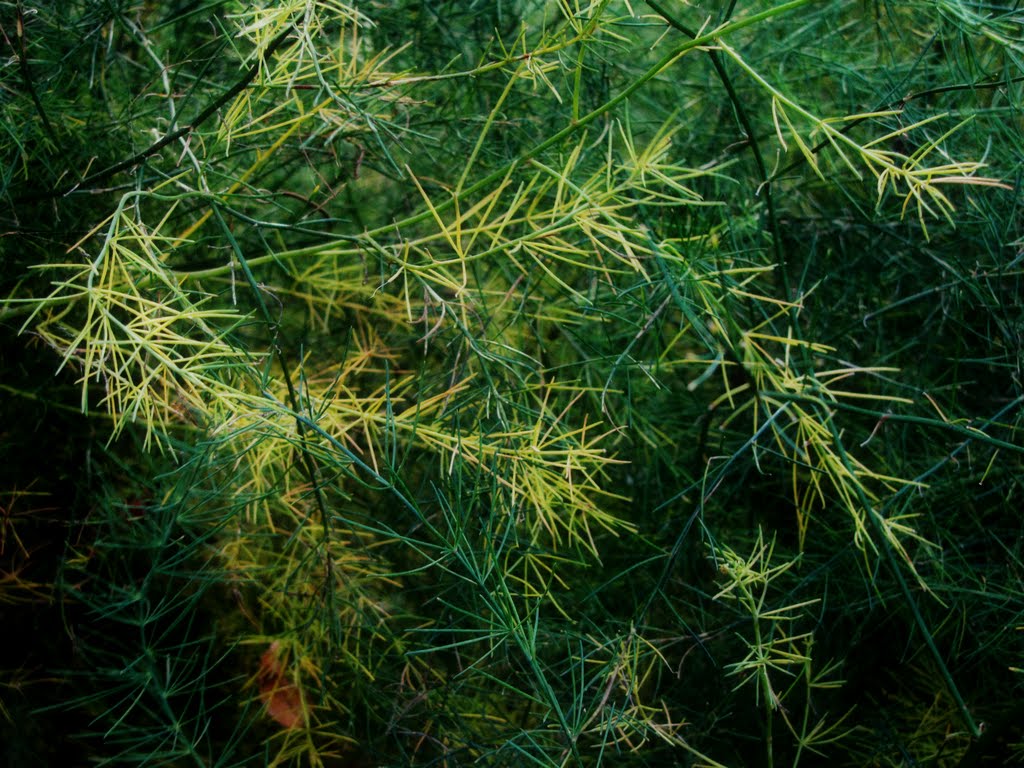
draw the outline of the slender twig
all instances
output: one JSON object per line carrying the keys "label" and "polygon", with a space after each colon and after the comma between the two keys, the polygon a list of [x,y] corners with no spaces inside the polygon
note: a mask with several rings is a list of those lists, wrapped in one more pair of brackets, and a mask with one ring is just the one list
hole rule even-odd
{"label": "slender twig", "polygon": [[167,146],[191,134],[226,104],[250,85],[273,54],[291,34],[291,30],[286,30],[269,43],[261,55],[260,60],[253,64],[239,81],[208,105],[189,123],[167,134],[152,144],[131,157],[106,168],[88,175],[76,183],[56,189],[26,194],[14,199],[14,203],[18,204],[62,197],[77,192],[92,192],[94,185],[135,167]]}
{"label": "slender twig", "polygon": [[[1020,454],[1024,454],[1024,445],[1020,445],[993,437],[980,429],[953,422],[913,415],[873,410],[835,399],[826,400],[811,394],[806,395],[794,393],[762,390],[760,395],[767,400],[778,400],[810,404],[832,409],[840,410],[894,422],[916,424],[955,433],[967,439]],[[1024,395],[1015,399],[1011,405],[1024,403]]]}
{"label": "slender twig", "polygon": [[41,101],[32,76],[26,44],[25,14],[22,2],[19,1],[17,5],[16,34],[18,41],[17,49],[1,26],[0,31],[9,47],[14,51],[17,58],[25,87],[42,122],[45,130],[52,143],[55,152],[60,152],[60,142]]}
{"label": "slender twig", "polygon": [[[957,686],[910,589],[889,538],[883,529],[876,510],[867,497],[862,485],[856,482],[853,487],[880,547],[891,572],[896,579],[901,593],[928,648],[959,711],[964,723],[973,737],[979,737],[981,732],[974,720]],[[831,432],[834,446],[847,471],[853,475],[855,470],[847,454],[843,440],[833,418],[827,418],[826,422]]]}
{"label": "slender twig", "polygon": [[[764,195],[767,224],[766,229],[771,241],[775,261],[779,269],[785,296],[788,300],[793,298],[787,262],[783,253],[772,186],[773,177],[769,174],[761,149],[757,133],[722,61],[718,51],[709,47],[706,52],[725,90],[736,116],[743,130],[761,181],[759,192]],[[656,0],[646,0],[648,4],[670,25],[692,39],[697,37],[698,33],[680,21]],[[733,3],[726,18],[731,16]],[[794,320],[797,313],[792,312]]]}

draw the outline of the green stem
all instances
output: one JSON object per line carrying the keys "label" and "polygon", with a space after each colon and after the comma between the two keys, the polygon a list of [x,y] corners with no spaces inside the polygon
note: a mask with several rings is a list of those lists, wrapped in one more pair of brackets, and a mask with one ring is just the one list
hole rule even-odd
{"label": "green stem", "polygon": [[[739,123],[747,138],[747,143],[758,172],[765,201],[768,233],[771,239],[775,262],[778,266],[786,299],[791,301],[792,297],[788,268],[781,247],[781,243],[778,233],[778,222],[772,187],[772,180],[767,168],[754,127],[725,67],[717,50],[708,49],[707,53],[732,105]],[[647,4],[651,7],[670,25],[692,39],[697,37],[697,33],[682,23],[656,0],[647,0]],[[794,308],[791,312],[791,316],[795,322],[798,311]]]}
{"label": "green stem", "polygon": [[[717,30],[699,36],[678,45],[614,97],[525,152],[444,201],[397,222],[368,231],[362,237],[367,241],[396,233],[403,229],[430,219],[435,215],[454,207],[458,202],[503,179],[531,159],[554,147],[627,100],[642,87],[690,51],[713,44],[726,35],[750,27],[808,4],[814,0],[792,0],[788,2],[737,21],[733,21]],[[336,242],[351,242],[351,236],[312,246],[260,257],[249,260],[250,266],[257,266],[272,262],[281,262],[308,255],[321,253]],[[194,272],[178,273],[182,280],[223,275],[232,269],[230,265]]]}
{"label": "green stem", "polygon": [[[301,412],[301,404],[292,379],[284,353],[279,343],[275,340],[273,344],[275,355],[281,368],[281,373],[286,385],[290,407],[295,421],[299,442],[299,452],[303,469],[310,483],[323,528],[324,554],[326,563],[325,586],[329,593],[328,603],[333,603],[334,580],[331,576],[331,563],[328,545],[331,529],[331,523],[317,466],[308,448],[306,424],[300,417]],[[212,210],[217,221],[232,248],[268,329],[273,329],[276,337],[277,322],[273,319],[263,298],[261,290],[240,247],[223,217],[218,202],[212,202]]]}
{"label": "green stem", "polygon": [[[758,671],[763,689],[764,701],[764,729],[766,757],[766,764],[769,768],[773,768],[774,763],[773,746],[773,701],[774,693],[771,687],[767,664],[760,664]],[[754,642],[756,648],[761,654],[763,640],[761,631],[758,604],[752,593],[745,589],[745,597],[743,601],[751,615],[753,624]]]}
{"label": "green stem", "polygon": [[[836,400],[824,400],[816,396],[766,390],[762,390],[758,393],[763,399],[787,401],[819,406],[828,409],[835,409],[895,422],[917,424],[952,432],[971,440],[975,440],[988,445],[1017,453],[1024,454],[1024,446],[1016,444],[990,436],[979,429],[937,419],[907,414],[885,413]],[[1004,413],[1014,406],[1024,403],[1024,396],[1020,396],[1000,412]],[[983,422],[983,426],[990,426],[991,420]]]}
{"label": "green stem", "polygon": [[84,186],[83,192],[91,192],[88,187],[134,167],[172,143],[188,135],[215,114],[226,104],[245,89],[256,77],[264,64],[290,35],[292,30],[286,30],[269,44],[258,62],[254,63],[241,79],[233,86],[212,102],[192,120],[189,124],[167,134],[149,146],[127,159],[87,176],[79,182],[60,188],[31,193],[14,199],[14,204],[64,197]]}
{"label": "green stem", "polygon": [[[16,53],[24,84],[31,97],[34,106],[43,124],[45,132],[53,144],[54,151],[60,152],[60,144],[56,133],[48,117],[34,84],[31,72],[25,38],[25,28],[23,3],[17,2],[17,19],[16,24],[18,43],[18,49]],[[13,43],[8,39],[8,45],[14,48]],[[6,32],[3,37],[7,37]]]}
{"label": "green stem", "polygon": [[[964,722],[973,737],[978,738],[981,734],[942,656],[910,590],[899,562],[893,551],[891,543],[883,530],[877,514],[860,483],[853,483],[853,489],[870,522],[874,534],[879,541],[886,560],[897,582],[904,599],[945,682],[948,691],[954,700]],[[825,420],[831,432],[834,446],[846,470],[853,476],[857,473],[847,454],[842,440],[833,418],[829,417]]]}

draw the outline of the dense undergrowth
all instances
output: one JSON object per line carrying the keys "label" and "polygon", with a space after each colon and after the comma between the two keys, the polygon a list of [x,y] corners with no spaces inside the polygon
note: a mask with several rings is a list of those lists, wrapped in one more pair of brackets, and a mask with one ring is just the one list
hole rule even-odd
{"label": "dense undergrowth", "polygon": [[736,3],[404,0],[398,3],[80,0],[0,3],[6,62],[0,71],[3,287],[0,623],[10,644],[0,669],[0,709],[6,765],[170,766],[751,765],[971,766],[1024,763],[1024,565],[1019,507],[1022,451],[1022,11],[1015,5],[957,1]]}

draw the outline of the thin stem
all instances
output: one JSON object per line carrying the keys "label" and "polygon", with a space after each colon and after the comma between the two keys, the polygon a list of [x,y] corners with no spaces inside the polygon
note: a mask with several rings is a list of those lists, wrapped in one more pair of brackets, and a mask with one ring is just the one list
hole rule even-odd
{"label": "thin stem", "polygon": [[[690,51],[712,44],[728,35],[797,9],[815,0],[791,0],[786,3],[737,21],[732,21],[720,28],[678,45],[612,98],[523,153],[447,199],[392,224],[384,225],[364,233],[361,237],[367,241],[391,235],[404,229],[428,220],[452,208],[461,200],[489,187],[507,177],[531,159],[558,145],[626,101],[646,84]],[[288,250],[277,254],[251,259],[250,266],[256,266],[274,262],[282,262],[318,253],[332,246],[331,241],[308,247]],[[182,279],[196,279],[223,275],[230,271],[230,265],[198,271],[178,273]]]}
{"label": "thin stem", "polygon": [[[910,609],[916,624],[945,682],[948,691],[956,704],[964,723],[973,737],[978,738],[981,732],[974,720],[936,644],[933,636],[908,585],[889,539],[882,527],[877,512],[867,497],[861,483],[854,483],[853,488],[866,516],[870,520],[873,533],[884,554],[886,562],[896,580],[905,602]],[[851,476],[855,474],[855,470],[846,452],[844,443],[833,418],[825,419],[832,435],[833,443],[842,462]]]}
{"label": "thin stem", "polygon": [[84,177],[81,181],[61,188],[22,195],[14,199],[14,204],[19,204],[67,196],[77,191],[84,192],[93,192],[89,187],[135,167],[167,146],[189,135],[247,87],[257,76],[263,66],[292,33],[288,29],[268,44],[259,61],[253,64],[241,79],[206,107],[188,124],[167,134],[149,146],[127,159]]}

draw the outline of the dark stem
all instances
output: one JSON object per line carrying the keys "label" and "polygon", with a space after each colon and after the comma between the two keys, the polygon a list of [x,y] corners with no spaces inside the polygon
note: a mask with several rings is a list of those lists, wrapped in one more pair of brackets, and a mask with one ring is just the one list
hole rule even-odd
{"label": "dark stem", "polygon": [[270,43],[262,54],[259,61],[253,64],[241,79],[232,87],[212,102],[204,109],[188,124],[167,134],[148,147],[129,158],[87,176],[77,183],[60,188],[20,196],[14,200],[15,204],[62,197],[78,191],[80,187],[89,187],[134,167],[172,143],[188,135],[205,122],[226,104],[251,84],[264,64],[290,35],[291,31],[287,30],[279,35]]}
{"label": "dark stem", "polygon": [[19,1],[17,9],[16,32],[18,43],[17,48],[7,35],[6,31],[2,31],[5,41],[16,55],[24,84],[41,119],[46,133],[58,152],[60,148],[56,132],[50,122],[34,85],[28,58],[25,39],[24,9]]}

